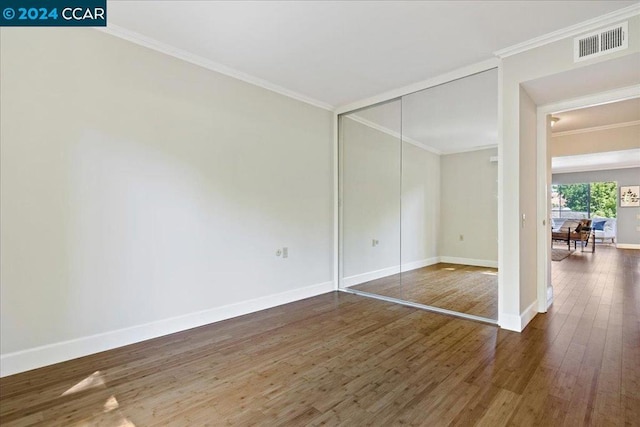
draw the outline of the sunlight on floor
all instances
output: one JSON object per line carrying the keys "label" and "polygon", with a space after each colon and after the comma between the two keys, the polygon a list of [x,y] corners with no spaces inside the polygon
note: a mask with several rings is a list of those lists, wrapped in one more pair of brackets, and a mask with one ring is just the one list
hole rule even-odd
{"label": "sunlight on floor", "polygon": [[78,383],[67,390],[60,396],[65,396],[76,393],[86,390],[99,387],[106,387],[105,382],[102,375],[100,371],[97,371],[92,374]]}

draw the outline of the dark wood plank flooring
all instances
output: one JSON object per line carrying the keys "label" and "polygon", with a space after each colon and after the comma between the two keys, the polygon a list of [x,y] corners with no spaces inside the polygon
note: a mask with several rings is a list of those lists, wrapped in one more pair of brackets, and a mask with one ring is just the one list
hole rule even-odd
{"label": "dark wood plank flooring", "polygon": [[353,289],[389,297],[497,320],[498,316],[498,284],[497,269],[455,264],[440,263],[371,281],[351,287]]}
{"label": "dark wood plank flooring", "polygon": [[256,425],[274,426],[325,425],[337,426],[444,425],[523,426],[640,425],[640,251],[599,248],[596,254],[578,253],[553,266],[556,300],[549,313],[537,316],[521,335],[491,326],[344,293],[332,293],[207,326],[5,378],[0,380],[0,423],[4,426],[163,426]]}

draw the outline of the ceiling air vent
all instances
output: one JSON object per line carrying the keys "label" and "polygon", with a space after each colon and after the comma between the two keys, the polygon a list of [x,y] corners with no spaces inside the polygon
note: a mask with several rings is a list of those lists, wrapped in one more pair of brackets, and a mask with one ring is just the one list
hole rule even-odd
{"label": "ceiling air vent", "polygon": [[581,61],[628,48],[628,22],[623,23],[581,36],[574,39],[574,62]]}

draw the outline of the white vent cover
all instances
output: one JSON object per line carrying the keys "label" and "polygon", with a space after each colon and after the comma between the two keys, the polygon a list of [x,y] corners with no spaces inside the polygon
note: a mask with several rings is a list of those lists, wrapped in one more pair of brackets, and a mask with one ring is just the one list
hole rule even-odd
{"label": "white vent cover", "polygon": [[620,24],[593,32],[579,37],[574,38],[574,62],[581,61],[628,48],[628,21]]}

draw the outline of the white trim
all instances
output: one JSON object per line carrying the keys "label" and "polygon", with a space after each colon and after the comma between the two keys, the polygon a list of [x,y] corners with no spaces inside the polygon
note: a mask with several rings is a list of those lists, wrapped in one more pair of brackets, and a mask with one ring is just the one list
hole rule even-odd
{"label": "white trim", "polygon": [[442,263],[447,263],[464,265],[484,267],[491,268],[498,268],[498,261],[490,260],[486,260],[463,258],[459,257],[441,256],[439,261]]}
{"label": "white trim", "polygon": [[396,274],[400,273],[400,269],[398,265],[390,267],[359,274],[346,277],[342,280],[342,288],[346,288],[367,282],[390,276]]}
{"label": "white trim", "polygon": [[402,272],[405,272],[417,269],[436,264],[440,262],[440,257],[432,257],[426,259],[410,262],[402,264]]}
{"label": "white trim", "polygon": [[631,244],[621,243],[617,243],[616,246],[619,249],[629,249],[640,250],[640,244]]}
{"label": "white trim", "polygon": [[413,270],[436,264],[440,262],[439,256],[426,259],[404,263],[401,268],[397,265],[381,269],[346,277],[342,281],[342,288],[346,288],[396,274]]}
{"label": "white trim", "polygon": [[[640,84],[627,87],[539,106],[537,110],[537,195],[537,212],[539,218],[547,219],[549,210],[548,201],[546,197],[547,191],[547,161],[547,141],[546,126],[547,115],[588,107],[640,97]],[[538,274],[537,293],[540,311],[545,312],[541,308],[548,308],[553,300],[549,300],[549,295],[553,296],[553,289],[550,274],[540,274],[540,272],[548,272],[551,268],[551,259],[548,242],[549,236],[548,229],[540,223],[538,227],[537,238],[537,270]],[[499,231],[501,228],[501,222],[499,216]]]}
{"label": "white trim", "polygon": [[606,125],[593,127],[578,129],[567,131],[562,132],[552,133],[552,138],[572,135],[593,132],[626,127],[640,125],[640,120],[631,121],[620,123]]}
{"label": "white trim", "polygon": [[254,299],[148,323],[131,327],[28,349],[6,354],[0,355],[0,377],[6,376],[80,357],[151,339],[247,314],[334,291],[334,281],[330,281],[314,285]]}
{"label": "white trim", "polygon": [[484,61],[459,68],[432,78],[386,92],[361,100],[352,103],[337,107],[335,112],[342,114],[373,105],[394,99],[416,92],[469,76],[475,74],[497,68],[500,61],[496,58],[492,58]]}
{"label": "white trim", "polygon": [[[498,172],[497,192],[498,196],[498,320],[498,324],[506,329],[509,324],[509,316],[505,311],[505,294],[507,287],[504,276],[505,260],[505,249],[504,240],[505,232],[504,197],[503,193],[504,183],[504,163],[503,159],[504,145],[504,131],[503,127],[504,107],[503,95],[504,75],[502,61],[499,59],[498,74]],[[515,284],[511,283],[508,289],[512,289]],[[519,293],[519,284],[517,284],[518,288]]]}
{"label": "white trim", "polygon": [[547,302],[546,307],[542,306],[543,310],[539,310],[539,312],[547,313],[548,309],[552,304],[554,299],[553,288],[554,287],[549,286],[548,288],[547,286],[546,300]]}
{"label": "white trim", "polygon": [[[536,225],[536,237],[537,241],[536,256],[536,270],[537,274],[536,285],[536,290],[538,305],[538,311],[542,312],[546,312],[548,307],[547,291],[547,284],[550,280],[551,265],[550,254],[548,250],[549,241],[551,236],[549,224],[551,220],[549,204],[549,194],[547,189],[551,184],[548,180],[548,136],[550,125],[547,121],[547,114],[542,114],[538,108],[536,114],[537,125],[536,158],[537,163],[536,180],[536,185],[538,189],[536,196],[536,210],[538,222]],[[544,240],[544,244],[539,243]]]}
{"label": "white trim", "polygon": [[538,311],[538,301],[536,300],[521,313],[517,315],[501,313],[499,317],[498,323],[501,328],[517,332],[522,332],[531,320],[537,315]]}
{"label": "white trim", "polygon": [[185,61],[202,67],[234,78],[293,99],[330,111],[334,111],[334,106],[259,78],[226,66],[182,49],[118,26],[113,24],[108,24],[107,27],[94,27],[94,29],[139,45]]}
{"label": "white trim", "polygon": [[529,323],[538,313],[538,301],[536,300],[521,313],[520,318],[520,331],[524,330]]}
{"label": "white trim", "polygon": [[341,252],[340,245],[340,181],[339,175],[340,171],[339,164],[339,121],[337,114],[333,113],[333,205],[333,240],[333,273],[334,289],[339,290],[340,265],[340,261],[339,257]]}
{"label": "white trim", "polygon": [[443,153],[438,150],[411,138],[404,136],[400,133],[393,130],[370,121],[363,118],[355,114],[352,114],[343,116],[361,124],[389,135],[393,137],[418,147],[435,154],[440,155]]}
{"label": "white trim", "polygon": [[[494,52],[497,57],[502,59],[517,54],[536,48],[567,38],[591,31],[632,17],[640,14],[640,2],[610,13],[567,27],[526,41]],[[554,6],[550,4],[550,10]]]}
{"label": "white trim", "polygon": [[503,313],[499,314],[498,324],[500,328],[516,332],[522,332],[521,325],[521,320],[520,316],[511,314]]}

